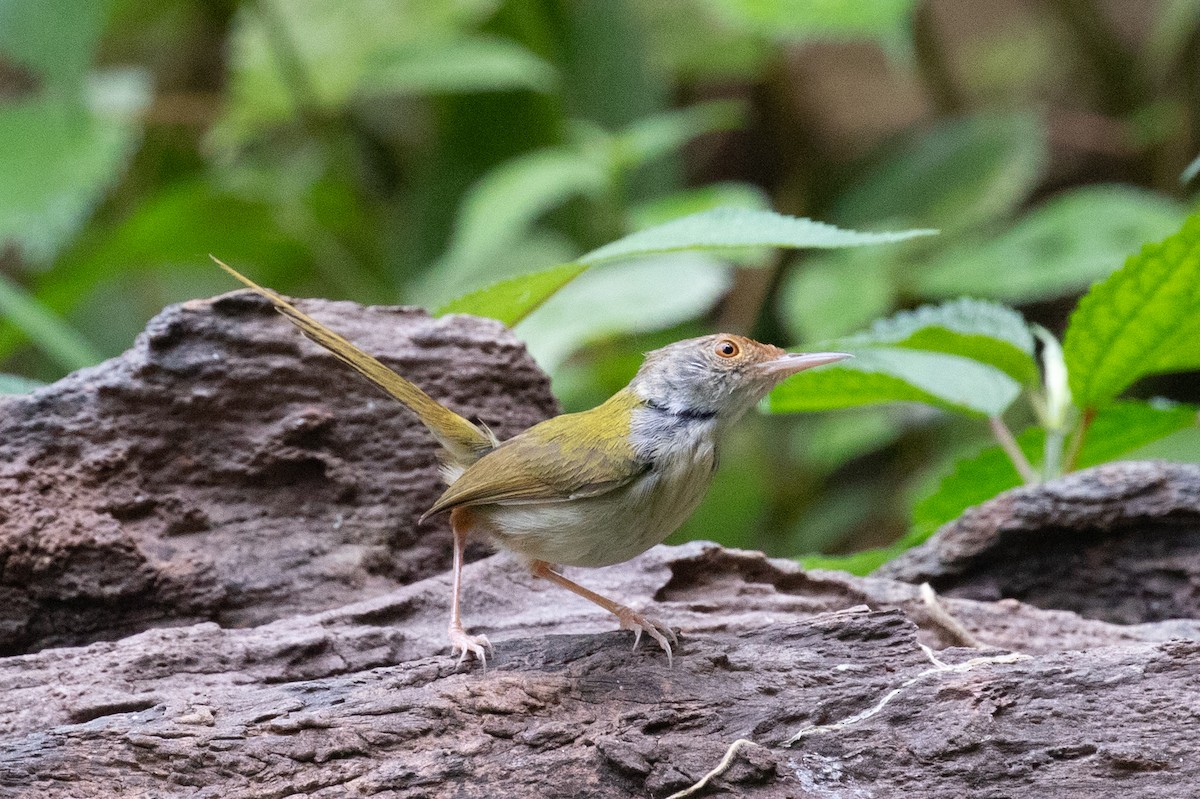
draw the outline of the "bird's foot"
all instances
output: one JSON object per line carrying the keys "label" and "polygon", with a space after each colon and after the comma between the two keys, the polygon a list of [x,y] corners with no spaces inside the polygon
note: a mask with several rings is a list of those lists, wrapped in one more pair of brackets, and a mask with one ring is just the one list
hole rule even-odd
{"label": "bird's foot", "polygon": [[638,613],[627,607],[622,606],[619,610],[614,612],[620,623],[620,628],[635,631],[634,650],[638,647],[643,631],[657,642],[667,655],[669,667],[673,665],[672,644],[679,644],[675,632],[663,621]]}
{"label": "bird's foot", "polygon": [[494,651],[493,646],[485,635],[469,635],[461,626],[451,625],[448,631],[452,649],[452,655],[461,653],[456,668],[462,665],[469,653],[475,655],[485,670],[487,664],[486,651]]}

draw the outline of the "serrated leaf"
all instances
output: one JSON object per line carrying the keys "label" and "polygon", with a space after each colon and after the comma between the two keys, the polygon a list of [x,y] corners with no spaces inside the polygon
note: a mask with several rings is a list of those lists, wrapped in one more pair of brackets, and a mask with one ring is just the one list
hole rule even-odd
{"label": "serrated leaf", "polygon": [[631,209],[630,216],[634,229],[643,229],[658,225],[693,214],[721,207],[736,207],[763,210],[769,209],[770,203],[769,197],[760,187],[749,183],[731,181],[684,189],[638,204]]}
{"label": "serrated leaf", "polygon": [[5,373],[0,373],[0,395],[5,395],[26,394],[44,386],[43,382],[17,375]]}
{"label": "serrated leaf", "polygon": [[919,402],[950,411],[981,417],[1000,416],[1020,394],[1020,385],[1000,370],[961,356],[891,347],[846,347],[854,359],[802,373],[780,385],[767,398],[767,409],[774,414],[837,409],[900,401]]}
{"label": "serrated leaf", "polygon": [[362,91],[369,93],[417,94],[465,93],[525,89],[540,92],[552,92],[558,83],[558,74],[553,66],[513,41],[496,37],[472,36],[442,40],[413,42],[374,54],[362,79]]}
{"label": "serrated leaf", "polygon": [[1080,301],[1070,320],[1063,346],[1074,401],[1084,407],[1105,404],[1141,377],[1151,374],[1200,368],[1200,212],[1191,216],[1179,232],[1158,243],[1145,245],[1140,253],[1130,257],[1125,266],[1101,283],[1096,284]]}
{"label": "serrated leaf", "polygon": [[851,351],[857,347],[883,345],[957,355],[993,366],[1023,384],[1036,383],[1038,374],[1033,337],[1023,317],[1012,309],[990,302],[964,298],[939,305],[925,305],[913,311],[905,311],[874,323],[869,331],[839,340],[833,348],[844,347]]}
{"label": "serrated leaf", "polygon": [[45,308],[37,299],[11,280],[0,273],[0,316],[8,318],[43,352],[68,371],[95,364],[101,360],[101,355],[87,341],[49,309]]}
{"label": "serrated leaf", "polygon": [[1046,157],[1045,135],[1039,117],[1028,113],[993,114],[988,113],[947,121],[931,130],[913,134],[887,154],[835,204],[832,219],[854,227],[890,223],[938,226],[948,234],[1009,216],[1027,197],[1039,182]]}
{"label": "serrated leaf", "polygon": [[[572,268],[578,276],[586,267],[609,262],[684,251],[697,252],[712,251],[727,253],[757,246],[830,248],[858,246],[899,241],[936,232],[919,230],[884,233],[865,233],[841,229],[823,223],[781,215],[773,212],[734,208],[720,208],[691,215],[634,233],[552,270],[557,275],[569,274]],[[504,307],[501,301],[488,296],[488,288],[446,305],[458,312],[477,313],[504,320],[524,318],[533,307]],[[498,289],[504,292],[504,302],[516,302],[521,296],[538,305],[549,297],[544,292],[554,281],[543,280],[543,272],[530,277],[537,285],[528,293],[520,291],[520,277],[498,284]]]}
{"label": "serrated leaf", "polygon": [[[914,508],[912,532],[903,541],[906,548],[921,543],[942,525],[957,518],[968,508],[981,503],[1008,489],[1021,485],[1021,479],[1010,461],[998,445],[982,450],[977,456],[959,461],[931,495],[919,501]],[[1114,403],[1099,411],[1089,429],[1076,464],[1079,469],[1115,460],[1152,442],[1197,424],[1196,406],[1128,401]],[[1044,430],[1030,426],[1017,437],[1018,444],[1031,463],[1039,464],[1045,442]]]}
{"label": "serrated leaf", "polygon": [[625,263],[609,265],[589,271],[527,318],[516,331],[544,370],[551,371],[582,346],[610,335],[654,331],[675,325],[708,311],[730,287],[730,270],[728,266],[702,253],[683,252],[657,255]]}
{"label": "serrated leaf", "polygon": [[1185,207],[1170,198],[1128,186],[1088,186],[1066,192],[1028,212],[1007,231],[980,244],[959,246],[930,263],[910,272],[912,292],[925,296],[948,297],[968,294],[1019,303],[1067,294],[1081,289],[1118,268],[1129,253],[1147,241],[1158,240],[1178,229],[1186,217]]}
{"label": "serrated leaf", "polygon": [[560,289],[587,269],[586,264],[568,263],[538,272],[505,280],[458,298],[438,309],[436,314],[463,313],[497,319],[507,325],[515,325],[540,306]]}
{"label": "serrated leaf", "polygon": [[891,243],[933,234],[933,230],[912,230],[893,232],[859,232],[808,219],[788,216],[769,211],[738,208],[719,208],[685,217],[637,232],[590,252],[579,259],[581,263],[594,264],[651,254],[684,250],[724,250],[757,246],[825,249]]}

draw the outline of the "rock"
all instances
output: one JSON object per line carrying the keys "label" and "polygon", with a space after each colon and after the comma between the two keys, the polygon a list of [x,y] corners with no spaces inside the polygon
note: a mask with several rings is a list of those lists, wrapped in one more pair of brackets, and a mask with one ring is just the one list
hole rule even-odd
{"label": "rock", "polygon": [[1116,462],[1071,474],[1042,486],[1013,489],[963,514],[961,518],[944,526],[932,539],[885,565],[875,574],[911,582],[928,582],[943,595],[988,600],[1012,598],[1044,608],[1068,609],[1086,617],[1126,624],[1149,621],[1200,618],[1200,465],[1159,462]]}
{"label": "rock", "polygon": [[[433,441],[413,415],[302,336],[250,291],[215,298],[169,307],[151,321],[130,352],[29,395],[0,398],[0,654],[113,638],[159,625],[215,620],[225,625],[257,624],[289,614],[336,607],[444,570],[449,562],[450,538],[443,518],[418,527],[416,519],[441,491]],[[414,308],[364,308],[352,303],[309,300],[300,305],[466,415],[482,420],[506,437],[557,411],[546,380],[510,332],[495,322],[461,315],[435,319]]]}
{"label": "rock", "polygon": [[[419,529],[414,520],[439,491],[431,441],[409,415],[296,334],[253,295],[238,293],[165,310],[128,354],[26,397],[0,400],[0,600],[0,680],[0,796],[52,799],[84,796],[240,798],[283,797],[665,797],[676,794],[781,799],[785,797],[1191,797],[1200,779],[1200,633],[1195,592],[1198,469],[1160,464],[1112,465],[1006,495],[969,513],[881,576],[859,578],[700,543],[654,549],[625,565],[569,573],[587,586],[671,620],[682,631],[673,669],[653,645],[630,651],[632,636],[595,605],[534,578],[504,553],[467,565],[464,604],[466,624],[497,644],[486,670],[472,660],[459,669],[447,651],[449,535],[440,523]],[[509,334],[493,322],[314,301],[302,304],[453,406],[509,435],[554,411],[545,380]]]}
{"label": "rock", "polygon": [[[627,565],[573,574],[598,590],[631,600],[657,594],[657,611],[684,631],[674,668],[651,646],[630,652],[631,635],[584,600],[533,580],[506,554],[467,566],[466,613],[474,630],[489,634],[497,647],[486,671],[473,663],[458,671],[444,644],[449,582],[441,575],[343,608],[240,630],[206,623],[0,660],[0,791],[49,799],[90,795],[240,797],[374,795],[386,797],[665,796],[698,782],[738,739],[748,739],[705,795],[959,797],[986,784],[986,795],[1017,797],[1188,796],[1199,778],[1200,640],[1168,640],[1181,631],[1150,625],[1123,627],[1024,606],[947,599],[943,605],[964,624],[1001,647],[1033,643],[1024,653],[947,648],[933,661],[920,642],[937,642],[942,631],[916,627],[925,606],[915,585],[829,573],[807,575],[792,563],[696,543],[655,549]],[[1053,635],[1088,648],[1053,647]]]}

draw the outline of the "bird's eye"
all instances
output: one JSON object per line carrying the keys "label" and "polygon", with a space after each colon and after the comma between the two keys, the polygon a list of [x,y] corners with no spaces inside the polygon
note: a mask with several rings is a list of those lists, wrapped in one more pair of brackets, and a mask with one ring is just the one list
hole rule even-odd
{"label": "bird's eye", "polygon": [[724,339],[717,344],[715,350],[716,354],[724,358],[732,358],[740,354],[740,348],[735,341]]}

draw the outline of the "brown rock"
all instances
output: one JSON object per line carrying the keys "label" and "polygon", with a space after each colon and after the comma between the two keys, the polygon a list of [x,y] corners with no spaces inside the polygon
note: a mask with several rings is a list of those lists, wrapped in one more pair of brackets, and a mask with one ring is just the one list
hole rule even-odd
{"label": "brown rock", "polygon": [[[658,594],[657,612],[681,625],[683,637],[673,670],[653,647],[630,652],[631,637],[587,602],[531,579],[515,561],[502,554],[467,567],[467,619],[496,642],[496,655],[486,671],[473,664],[457,671],[444,643],[449,581],[442,575],[354,605],[247,629],[223,629],[212,623],[153,631],[80,649],[55,649],[0,660],[0,794],[41,797],[190,795],[212,797],[377,795],[386,797],[663,796],[697,782],[742,737],[750,740],[705,795],[947,797],[969,794],[1018,797],[1187,796],[1199,778],[1200,641],[1162,640],[1181,631],[1148,625],[1126,628],[1028,607],[947,599],[944,606],[967,626],[1007,646],[1009,635],[988,625],[1002,616],[1048,648],[1017,654],[956,648],[939,651],[940,668],[917,643],[939,637],[912,624],[924,606],[914,585],[833,574],[806,574],[793,564],[698,544],[656,548],[630,564],[576,575],[600,590],[632,599]],[[1048,631],[1071,632],[1073,618],[1089,649],[1054,652]]]}
{"label": "brown rock", "polygon": [[[28,396],[0,398],[0,654],[117,637],[150,627],[212,619],[226,625],[258,624],[288,614],[333,607],[378,594],[447,568],[450,538],[441,518],[418,528],[414,520],[441,491],[432,439],[409,412],[300,335],[264,301],[247,291],[171,307],[151,321],[130,352]],[[432,319],[416,308],[364,308],[353,303],[308,300],[302,306],[465,415],[481,419],[505,437],[555,412],[547,381],[515,338],[496,322],[461,316]]]}
{"label": "brown rock", "polygon": [[[1116,557],[1156,582],[1137,597],[1170,597],[1168,620],[1122,625],[1016,601],[933,596],[910,582],[801,570],[796,564],[701,544],[656,548],[625,565],[570,574],[598,591],[653,608],[683,630],[673,669],[652,645],[631,653],[631,637],[591,603],[534,579],[505,554],[466,567],[465,620],[497,644],[490,666],[457,668],[446,650],[448,534],[437,526],[418,532],[413,519],[438,492],[431,442],[406,413],[296,335],[258,299],[242,293],[166,310],[127,355],[0,408],[0,639],[9,652],[71,641],[96,643],[0,657],[0,797],[262,797],[664,797],[710,779],[698,795],[762,797],[1191,797],[1200,778],[1200,624],[1182,584],[1194,574],[1197,469],[1156,464],[1111,467],[1010,494],[978,509],[941,534],[906,562],[938,566],[910,572],[955,592],[954,579],[983,576],[995,587],[1010,566],[1037,599],[1109,580],[1133,590]],[[430,320],[417,312],[313,302],[304,304],[434,393],[508,435],[553,411],[545,381],[502,327],[475,319]],[[1077,559],[1053,579],[1038,577],[1057,558]]]}
{"label": "brown rock", "polygon": [[1087,617],[1120,623],[1200,618],[1200,465],[1159,462],[1117,462],[1074,473],[1042,486],[1014,489],[969,511],[944,527],[925,544],[884,565],[876,574],[910,582],[929,582],[944,595],[989,600],[1012,598],[1041,607],[1070,610]]}

